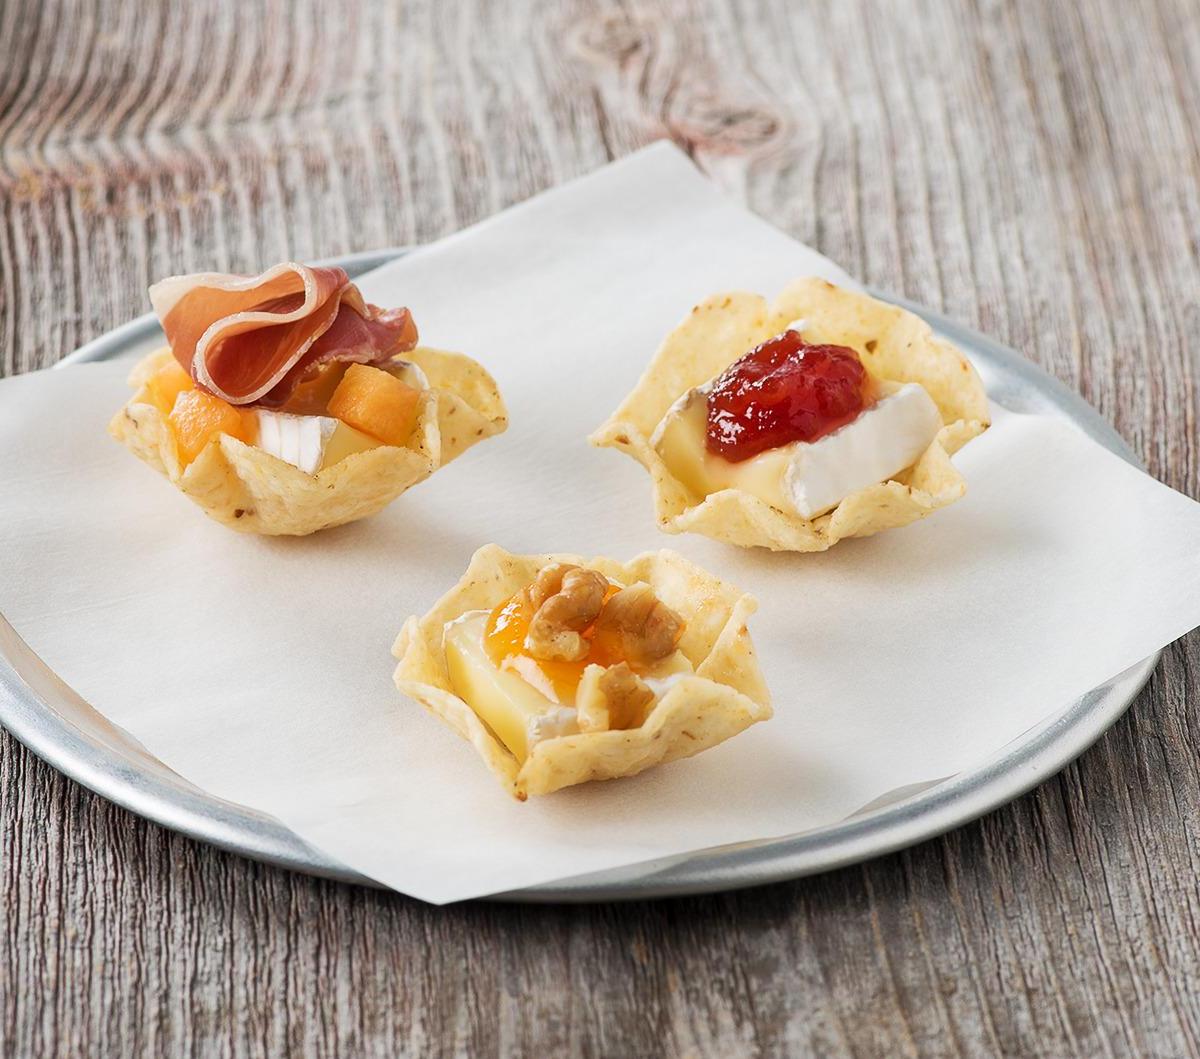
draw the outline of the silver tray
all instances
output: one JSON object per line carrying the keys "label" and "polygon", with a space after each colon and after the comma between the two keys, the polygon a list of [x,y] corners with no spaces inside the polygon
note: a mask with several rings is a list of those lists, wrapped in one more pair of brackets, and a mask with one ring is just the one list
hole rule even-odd
{"label": "silver tray", "polygon": [[[499,899],[532,902],[589,901],[649,898],[753,886],[820,872],[897,850],[957,827],[1017,797],[1072,761],[1118,719],[1148,680],[1159,658],[1156,653],[1029,731],[979,767],[949,778],[889,793],[841,823],[786,837],[740,844],[583,876],[500,895]],[[355,883],[374,884],[307,844],[273,818],[249,808],[215,798],[180,777],[146,751],[132,736],[108,722],[46,666],[0,615],[0,723],[41,758],[96,793],[160,825],[241,855],[299,871]],[[917,313],[972,357],[993,399],[1015,410],[1054,414],[1074,423],[1101,444],[1136,466],[1140,463],[1116,432],[1081,398],[1011,350],[919,306],[875,292]],[[85,345],[57,366],[135,356],[161,344],[164,338],[152,314],[147,314]],[[333,259],[356,277],[407,252],[401,247]]]}

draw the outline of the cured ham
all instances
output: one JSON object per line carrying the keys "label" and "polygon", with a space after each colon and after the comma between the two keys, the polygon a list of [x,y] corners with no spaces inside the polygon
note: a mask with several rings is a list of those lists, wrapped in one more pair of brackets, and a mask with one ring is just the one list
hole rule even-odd
{"label": "cured ham", "polygon": [[315,374],[320,365],[332,362],[384,363],[417,346],[417,329],[407,308],[385,310],[366,302],[341,268],[314,268],[288,261],[251,278],[210,272],[168,278],[150,287],[150,299],[175,357],[198,385],[230,404],[281,407],[300,383]]}

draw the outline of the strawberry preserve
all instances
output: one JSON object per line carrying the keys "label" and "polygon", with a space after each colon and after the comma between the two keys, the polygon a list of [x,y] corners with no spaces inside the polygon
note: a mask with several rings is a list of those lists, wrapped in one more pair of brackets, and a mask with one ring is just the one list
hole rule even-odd
{"label": "strawberry preserve", "polygon": [[838,345],[808,345],[797,332],[789,330],[761,344],[737,360],[718,377],[707,398],[706,450],[733,462],[741,462],[769,449],[797,441],[813,441],[849,423],[874,402],[871,380],[855,350]]}

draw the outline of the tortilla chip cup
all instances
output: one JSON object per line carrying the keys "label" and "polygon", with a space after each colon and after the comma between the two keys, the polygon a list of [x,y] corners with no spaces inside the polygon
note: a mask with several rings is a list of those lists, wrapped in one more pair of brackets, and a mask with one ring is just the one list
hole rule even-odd
{"label": "tortilla chip cup", "polygon": [[[979,375],[956,347],[936,337],[927,323],[906,310],[816,278],[804,278],[785,288],[772,307],[759,295],[739,292],[712,296],[701,303],[666,338],[633,391],[589,440],[594,446],[619,448],[643,465],[651,475],[658,526],[667,533],[694,532],[739,546],[760,546],[779,551],[824,551],[843,538],[867,536],[914,522],[962,497],[967,485],[949,457],[990,425],[988,403]],[[832,510],[811,520],[785,511],[739,489],[725,489],[701,498],[674,477],[649,440],[672,404],[686,392],[713,379],[738,358],[799,319],[805,320],[804,338],[811,343],[853,347],[872,376],[897,383],[921,383],[939,409],[944,427],[916,462],[890,480],[851,493]]]}
{"label": "tortilla chip cup", "polygon": [[[573,555],[516,556],[493,544],[476,551],[463,578],[423,618],[409,617],[394,644],[396,685],[469,741],[508,791],[519,800],[583,782],[634,775],[657,764],[692,756],[773,715],[768,693],[745,623],[756,608],[755,600],[670,551],[644,553],[625,565],[604,557],[587,560]],[[585,566],[625,585],[643,581],[687,623],[678,646],[696,670],[665,691],[640,727],[560,736],[535,743],[525,762],[520,762],[452,687],[446,667],[444,625],[468,611],[490,610],[529,584],[543,567],[560,562]]]}
{"label": "tortilla chip cup", "polygon": [[155,404],[145,381],[172,357],[166,348],[150,355],[136,366],[128,381],[137,391],[110,423],[109,432],[145,462],[163,474],[212,518],[239,531],[270,535],[304,535],[373,515],[410,488],[484,438],[503,432],[508,424],[505,406],[494,380],[478,363],[464,355],[418,347],[402,358],[420,367],[429,381],[429,390],[422,392],[417,421],[410,440],[403,446],[383,445],[350,455],[314,475],[228,435],[215,436],[189,464],[184,461],[165,410]]}

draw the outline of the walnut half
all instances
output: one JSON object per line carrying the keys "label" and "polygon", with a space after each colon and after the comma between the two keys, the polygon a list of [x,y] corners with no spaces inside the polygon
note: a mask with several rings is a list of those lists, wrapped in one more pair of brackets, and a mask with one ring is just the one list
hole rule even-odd
{"label": "walnut half", "polygon": [[588,666],[580,682],[576,698],[577,719],[581,733],[636,728],[643,723],[655,697],[650,687],[636,675],[625,662],[606,668],[596,665]]}
{"label": "walnut half", "polygon": [[597,621],[610,583],[601,573],[568,564],[555,564],[542,570],[528,590],[531,602],[535,610],[525,642],[525,647],[533,657],[542,660],[579,661],[587,655],[589,646],[581,633]]}
{"label": "walnut half", "polygon": [[623,657],[635,665],[647,665],[665,658],[674,651],[684,628],[684,622],[678,614],[658,599],[650,585],[639,583],[618,591],[605,603],[597,621],[597,634],[614,633],[620,637]]}

